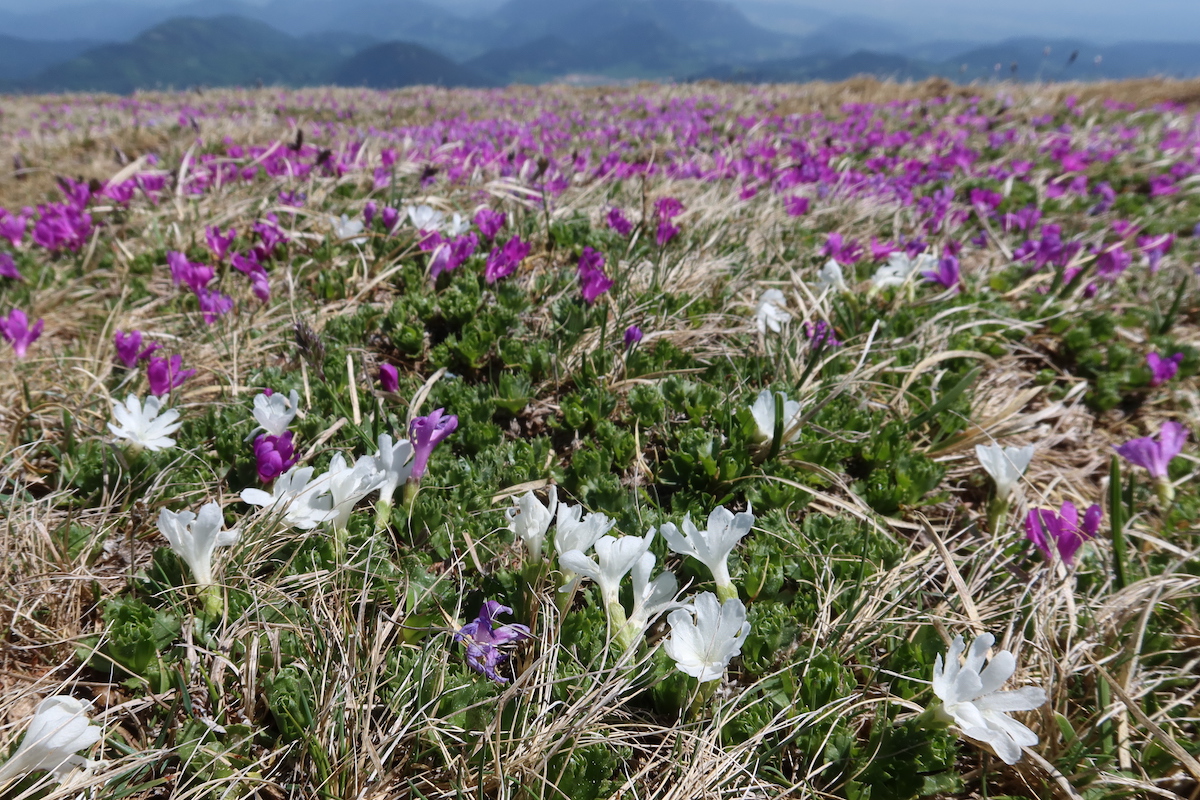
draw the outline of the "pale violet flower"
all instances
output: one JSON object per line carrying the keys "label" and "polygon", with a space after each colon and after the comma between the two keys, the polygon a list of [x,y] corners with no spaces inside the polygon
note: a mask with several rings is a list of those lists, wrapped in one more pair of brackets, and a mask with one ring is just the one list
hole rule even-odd
{"label": "pale violet flower", "polygon": [[782,325],[791,320],[792,316],[786,309],[787,302],[783,292],[777,289],[768,289],[761,295],[754,314],[754,321],[760,334],[765,335],[768,329],[774,333],[780,333]]}
{"label": "pale violet flower", "polygon": [[285,433],[298,412],[299,395],[294,388],[286,398],[280,393],[267,394],[261,393],[254,398],[253,416],[259,426],[250,433],[247,439],[253,438],[260,430],[270,436],[279,437]]}
{"label": "pale violet flower", "polygon": [[937,259],[929,253],[923,253],[914,259],[902,252],[898,252],[891,255],[887,264],[879,268],[872,278],[873,288],[880,289],[902,286],[907,282],[913,274],[922,271],[936,270],[937,266]]}
{"label": "pale violet flower", "polygon": [[335,514],[332,520],[334,529],[343,530],[348,526],[349,519],[355,505],[369,494],[378,489],[385,479],[384,475],[377,469],[375,457],[363,456],[358,459],[353,466],[349,466],[341,453],[336,453],[332,458],[327,472],[316,481],[328,487],[333,510]]}
{"label": "pale violet flower", "polygon": [[385,433],[378,436],[379,451],[374,457],[375,468],[383,477],[378,487],[381,502],[390,503],[398,487],[408,481],[413,467],[413,446],[409,440],[403,439],[394,442],[391,436]]}
{"label": "pale violet flower", "polygon": [[286,523],[301,530],[310,530],[338,515],[332,508],[332,499],[329,494],[329,482],[321,480],[312,481],[313,467],[293,467],[276,479],[272,494],[253,488],[242,490],[240,497],[245,502],[269,510],[281,512]]}
{"label": "pale violet flower", "polygon": [[645,537],[625,536],[617,537],[605,536],[595,543],[596,560],[591,559],[579,550],[568,551],[560,556],[560,564],[563,568],[593,580],[599,586],[604,604],[614,631],[619,631],[625,626],[626,620],[624,609],[620,602],[620,586],[625,576],[649,549],[655,533],[652,528]]}
{"label": "pale violet flower", "polygon": [[653,553],[647,551],[642,554],[631,570],[633,589],[633,609],[629,616],[627,626],[633,638],[640,636],[657,616],[678,605],[675,599],[678,589],[676,577],[669,571],[665,571],[651,581],[650,576],[657,561]]}
{"label": "pale violet flower", "polygon": [[820,291],[830,290],[841,292],[848,292],[848,287],[844,278],[842,266],[835,259],[830,259],[819,269],[817,277],[817,286]]}
{"label": "pale violet flower", "polygon": [[990,445],[977,445],[975,451],[981,465],[992,478],[996,487],[996,498],[1006,504],[1011,497],[1030,462],[1035,449],[1033,445],[1023,447],[1003,446],[996,444]]}
{"label": "pale violet flower", "polygon": [[471,224],[469,220],[465,220],[460,213],[454,213],[450,221],[444,224],[443,232],[449,237],[458,237],[468,232],[471,228]]}
{"label": "pale violet flower", "polygon": [[115,402],[113,408],[114,421],[108,423],[108,428],[117,438],[126,440],[138,449],[143,448],[153,451],[160,451],[174,446],[176,441],[170,436],[180,428],[179,413],[176,409],[169,409],[160,415],[161,401],[157,396],[148,396],[143,404],[136,395],[130,394],[124,403]]}
{"label": "pale violet flower", "polygon": [[[776,393],[769,390],[762,390],[751,407],[751,412],[756,424],[756,437],[760,442],[769,443],[773,441],[775,433],[776,407]],[[799,402],[789,400],[783,395],[783,417],[782,444],[793,441],[800,435],[799,420],[801,406]]]}
{"label": "pale violet flower", "polygon": [[427,205],[422,204],[417,206],[408,206],[406,210],[408,218],[417,229],[423,231],[435,231],[441,228],[444,221],[444,214]]}
{"label": "pale violet flower", "polygon": [[963,636],[955,637],[944,664],[940,653],[936,658],[933,677],[933,690],[940,703],[934,711],[942,723],[956,725],[965,736],[991,745],[998,756],[1008,765],[1016,764],[1022,754],[1021,748],[1036,745],[1039,737],[1031,730],[1008,716],[1007,712],[1033,710],[1047,701],[1046,693],[1039,687],[1026,687],[1013,691],[998,691],[1015,672],[1016,659],[1009,651],[1000,651],[984,666],[986,654],[995,642],[993,635],[985,633],[975,639],[964,662],[958,661],[965,648]]}
{"label": "pale violet flower", "polygon": [[721,604],[713,593],[705,592],[695,597],[693,604],[673,611],[667,617],[672,632],[663,645],[664,650],[675,662],[679,670],[698,679],[701,684],[721,679],[730,660],[739,653],[750,629],[745,607],[739,599],[731,598]]}
{"label": "pale violet flower", "polygon": [[52,773],[60,782],[74,767],[91,768],[92,763],[76,753],[91,747],[103,738],[102,728],[91,725],[86,712],[90,705],[69,696],[61,695],[46,698],[38,705],[21,744],[11,758],[0,767],[0,784],[32,772],[43,770]]}
{"label": "pale violet flower", "polygon": [[172,512],[164,508],[160,512],[157,522],[158,531],[168,540],[172,550],[178,554],[188,566],[197,585],[208,586],[213,585],[212,560],[216,547],[234,545],[239,537],[238,529],[224,530],[224,521],[220,504],[214,501],[202,506],[198,515],[190,511]]}
{"label": "pale violet flower", "polygon": [[357,235],[362,233],[365,224],[359,219],[351,219],[343,213],[340,217],[330,217],[331,227],[337,239],[342,240],[347,240],[352,244],[361,244],[367,241],[367,237]]}
{"label": "pale violet flower", "polygon": [[732,581],[728,569],[727,559],[737,545],[751,530],[755,518],[751,511],[735,514],[721,506],[710,512],[706,530],[698,530],[687,515],[682,522],[683,533],[672,523],[664,523],[659,530],[672,551],[680,555],[691,556],[705,565],[713,576],[721,601],[738,595]]}
{"label": "pale violet flower", "polygon": [[541,561],[546,533],[558,506],[556,486],[550,486],[548,490],[548,502],[544,506],[531,490],[518,499],[513,499],[514,505],[505,511],[510,530],[522,540],[532,561],[537,562]]}

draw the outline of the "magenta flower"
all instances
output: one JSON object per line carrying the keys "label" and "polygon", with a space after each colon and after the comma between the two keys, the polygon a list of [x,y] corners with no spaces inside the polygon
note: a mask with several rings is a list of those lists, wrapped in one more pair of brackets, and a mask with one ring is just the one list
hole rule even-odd
{"label": "magenta flower", "polygon": [[410,439],[414,449],[413,466],[409,480],[419,481],[425,473],[428,461],[435,447],[455,431],[459,422],[455,415],[444,415],[444,409],[439,408],[427,416],[414,418],[410,424]]}
{"label": "magenta flower", "polygon": [[296,461],[292,431],[285,431],[282,435],[276,436],[261,434],[255,439],[254,450],[258,477],[262,483],[268,483],[295,465]]}
{"label": "magenta flower", "polygon": [[385,392],[394,393],[399,391],[398,372],[396,367],[388,363],[380,364],[379,373],[379,381],[381,389]]}
{"label": "magenta flower", "polygon": [[1175,241],[1175,234],[1166,234],[1157,236],[1137,236],[1137,245],[1142,251],[1146,258],[1148,267],[1152,273],[1157,273],[1162,259],[1171,250]]}
{"label": "magenta flower", "polygon": [[608,226],[622,236],[629,236],[633,228],[633,223],[628,220],[620,208],[611,208],[606,216],[606,222]]}
{"label": "magenta flower", "polygon": [[603,255],[589,247],[584,247],[580,256],[577,271],[583,298],[590,306],[602,294],[609,290],[613,285],[613,281],[604,274],[603,269],[606,263]]}
{"label": "magenta flower", "polygon": [[18,280],[23,280],[23,277],[16,266],[15,261],[11,255],[7,253],[0,253],[0,277]]}
{"label": "magenta flower", "polygon": [[192,291],[198,294],[215,276],[214,270],[207,265],[190,262],[184,254],[174,251],[168,251],[167,258],[173,281],[176,286],[186,283]]}
{"label": "magenta flower", "polygon": [[1152,374],[1150,386],[1157,387],[1173,378],[1176,374],[1183,359],[1183,353],[1176,353],[1170,357],[1165,359],[1155,352],[1147,353],[1146,360]]}
{"label": "magenta flower", "polygon": [[195,292],[206,324],[211,325],[220,317],[232,310],[234,304],[232,298],[215,290],[200,288]]}
{"label": "magenta flower", "polygon": [[803,331],[812,348],[829,347],[836,347],[841,346],[841,342],[837,340],[832,326],[823,320],[818,320],[814,322],[804,322]]}
{"label": "magenta flower", "polygon": [[655,201],[654,208],[654,215],[661,221],[669,221],[680,215],[684,210],[683,204],[677,199],[673,197],[663,197]]}
{"label": "magenta flower", "polygon": [[1073,565],[1075,555],[1084,542],[1096,536],[1102,516],[1100,505],[1092,504],[1085,513],[1081,525],[1078,516],[1078,511],[1073,503],[1066,501],[1062,505],[1059,515],[1048,509],[1031,509],[1025,521],[1027,537],[1049,561],[1053,556],[1052,548],[1057,550],[1059,556],[1068,567]]}
{"label": "magenta flower", "polygon": [[920,274],[928,281],[939,284],[946,289],[952,289],[957,287],[961,279],[960,267],[958,259],[951,255],[942,257],[939,261],[936,269],[923,271]]}
{"label": "magenta flower", "polygon": [[389,206],[383,208],[380,214],[380,217],[384,228],[390,232],[395,229],[400,219],[400,211]]}
{"label": "magenta flower", "polygon": [[136,330],[127,334],[117,330],[114,336],[114,342],[119,360],[129,369],[134,369],[139,361],[150,357],[153,352],[162,346],[158,344],[151,344],[143,350],[141,349],[142,333]]}
{"label": "magenta flower", "polygon": [[1189,434],[1185,426],[1173,421],[1166,421],[1161,425],[1158,442],[1150,437],[1146,437],[1132,440],[1116,448],[1117,453],[1134,465],[1144,468],[1158,481],[1167,481],[1169,462],[1180,453]]}
{"label": "magenta flower", "polygon": [[483,603],[477,618],[463,626],[454,636],[454,641],[466,644],[466,661],[471,668],[490,679],[502,684],[508,681],[496,672],[496,667],[509,658],[508,653],[500,649],[504,645],[513,644],[530,637],[530,629],[525,625],[513,623],[496,626],[495,618],[501,614],[512,614],[512,609],[492,600],[488,600]]}
{"label": "magenta flower", "polygon": [[378,204],[374,201],[369,201],[364,205],[363,214],[363,222],[365,227],[370,228],[378,212]]}
{"label": "magenta flower", "polygon": [[498,246],[493,248],[488,257],[485,267],[485,281],[490,284],[515,272],[517,267],[530,253],[531,247],[528,243],[522,242],[518,236],[514,236],[505,243],[502,247]]}
{"label": "magenta flower", "polygon": [[287,242],[289,237],[277,225],[278,219],[275,214],[268,214],[265,221],[255,222],[253,229],[260,239],[266,253],[273,253],[278,246]]}
{"label": "magenta flower", "polygon": [[451,240],[444,240],[436,247],[430,259],[430,269],[431,279],[436,280],[441,273],[455,270],[468,258],[473,255],[478,245],[478,237],[473,232]]}
{"label": "magenta flower", "polygon": [[840,233],[832,232],[827,235],[827,240],[821,251],[823,255],[833,259],[840,264],[845,265],[857,263],[863,255],[863,248],[857,240],[845,240]]}
{"label": "magenta flower", "polygon": [[810,207],[810,202],[807,197],[795,196],[790,196],[784,199],[784,208],[788,216],[795,217],[802,216],[808,212]]}
{"label": "magenta flower", "polygon": [[210,226],[206,228],[206,242],[210,250],[218,261],[223,260],[228,253],[236,237],[236,228],[231,228],[223,235],[218,226]]}
{"label": "magenta flower", "polygon": [[665,219],[659,222],[656,231],[656,244],[660,247],[664,246],[679,234],[680,228]]}
{"label": "magenta flower", "polygon": [[30,327],[28,316],[22,311],[13,307],[7,317],[0,317],[0,336],[11,343],[17,358],[25,358],[28,348],[42,333],[44,326],[43,320],[39,319]]}
{"label": "magenta flower", "polygon": [[147,367],[147,377],[152,393],[156,396],[162,396],[179,387],[188,378],[197,374],[195,369],[182,370],[182,356],[173,354],[169,359],[152,356]]}
{"label": "magenta flower", "polygon": [[478,211],[474,217],[474,223],[478,228],[483,237],[489,240],[493,240],[506,223],[506,216],[505,212],[491,210],[493,209],[483,208]]}
{"label": "magenta flower", "polygon": [[636,344],[640,342],[643,338],[643,331],[636,325],[631,325],[624,331],[624,345],[626,349],[630,349]]}
{"label": "magenta flower", "polygon": [[12,214],[0,209],[0,238],[8,239],[13,247],[17,247],[21,244],[29,219],[25,216]]}

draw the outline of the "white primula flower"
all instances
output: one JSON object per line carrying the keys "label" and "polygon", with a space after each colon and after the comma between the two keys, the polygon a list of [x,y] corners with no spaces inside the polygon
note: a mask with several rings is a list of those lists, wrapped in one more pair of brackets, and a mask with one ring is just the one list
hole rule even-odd
{"label": "white primula flower", "polygon": [[[775,432],[776,402],[776,393],[769,390],[762,390],[751,407],[751,412],[757,427],[757,437],[760,442],[768,443],[773,441]],[[799,435],[800,402],[788,400],[784,395],[783,402],[783,428],[781,444],[794,441]]]}
{"label": "white primula flower", "polygon": [[560,556],[560,564],[566,569],[593,580],[599,585],[604,603],[610,618],[619,617],[619,623],[624,624],[624,613],[619,598],[621,581],[648,550],[655,534],[652,528],[645,537],[625,536],[618,537],[604,536],[595,543],[596,559],[591,559],[579,550],[568,551]]}
{"label": "white primula flower", "polygon": [[936,711],[940,721],[957,726],[966,737],[989,744],[1006,764],[1015,764],[1022,755],[1021,748],[1038,744],[1038,736],[1024,725],[1007,716],[1007,712],[1033,710],[1047,701],[1046,693],[1039,687],[1026,687],[1013,691],[998,691],[1016,669],[1015,657],[1008,651],[997,652],[984,668],[985,655],[995,641],[993,635],[985,633],[975,639],[964,662],[960,666],[959,659],[965,649],[963,636],[956,636],[944,664],[940,654],[936,657],[933,679],[933,691],[942,704]]}
{"label": "white primula flower", "polygon": [[223,530],[224,521],[220,504],[214,501],[202,506],[198,515],[190,511],[172,512],[164,508],[160,512],[157,522],[158,529],[168,541],[171,547],[187,564],[197,585],[208,586],[213,584],[212,561],[216,547],[234,545],[239,537],[239,530]]}
{"label": "white primula flower", "polygon": [[1021,477],[1028,467],[1035,449],[1033,445],[1022,447],[1003,447],[997,444],[990,445],[977,445],[975,451],[982,467],[992,477],[996,487],[996,497],[1002,502],[1007,502],[1012,495]]}
{"label": "white primula flower", "polygon": [[94,746],[103,736],[101,728],[91,725],[86,713],[90,705],[69,696],[60,695],[46,698],[38,705],[21,744],[11,758],[0,767],[0,784],[32,772],[42,770],[51,772],[60,782],[73,767],[91,768],[92,763],[76,753]]}
{"label": "white primula flower", "polygon": [[441,228],[444,221],[444,214],[427,205],[422,204],[417,206],[408,206],[406,210],[408,218],[417,229],[423,231],[435,231]]}
{"label": "white primula flower", "polygon": [[364,236],[357,236],[364,230],[364,223],[359,219],[350,219],[345,213],[339,217],[330,217],[331,226],[337,239],[342,240],[348,240],[352,244],[363,244],[368,238]]}
{"label": "white primula flower", "polygon": [[375,458],[371,456],[361,456],[351,468],[341,453],[336,453],[331,460],[328,471],[317,480],[328,486],[335,515],[332,520],[335,528],[339,530],[345,530],[355,505],[369,494],[377,490],[386,478],[377,468]]}
{"label": "white primula flower", "polygon": [[738,598],[731,598],[720,604],[714,593],[704,592],[695,597],[693,604],[673,611],[667,617],[672,632],[663,645],[665,651],[676,663],[680,670],[704,683],[721,679],[730,660],[739,653],[751,626],[746,620],[746,608]]}
{"label": "white primula flower", "polygon": [[374,456],[375,468],[383,477],[379,485],[380,501],[390,503],[398,487],[408,481],[413,468],[413,447],[409,440],[402,439],[393,443],[392,437],[387,433],[378,435],[379,452]]}
{"label": "white primula flower", "polygon": [[270,510],[282,512],[284,521],[295,528],[308,531],[338,515],[332,508],[332,499],[329,494],[329,482],[324,480],[312,481],[313,467],[294,467],[277,478],[272,487],[273,494],[254,488],[243,489],[240,496],[244,502]]}
{"label": "white primula flower", "polygon": [[615,522],[602,513],[591,513],[583,517],[583,509],[580,505],[559,504],[557,514],[555,540],[555,549],[560,556],[571,550],[588,551],[600,538],[604,536],[615,526]]}
{"label": "white primula flower", "polygon": [[898,252],[890,255],[888,263],[880,268],[872,278],[873,288],[880,289],[905,285],[914,273],[936,269],[938,260],[928,253],[922,253],[915,259],[910,258],[906,253]]}
{"label": "white primula flower", "polygon": [[523,542],[532,561],[537,562],[541,561],[546,533],[558,506],[556,486],[550,486],[548,490],[548,502],[543,506],[532,490],[528,492],[520,498],[513,498],[514,506],[504,511],[509,522],[509,527]]}
{"label": "white primula flower", "polygon": [[683,522],[683,535],[673,523],[664,523],[659,530],[672,551],[680,555],[691,556],[705,565],[714,577],[718,592],[723,600],[737,595],[729,574],[727,559],[737,545],[750,531],[755,520],[752,510],[736,514],[723,507],[718,507],[710,513],[706,531],[698,530],[687,515]]}
{"label": "white primula flower", "polygon": [[820,291],[831,290],[846,293],[849,289],[844,278],[842,266],[835,259],[829,259],[820,269],[817,276],[817,286]]}
{"label": "white primula flower", "polygon": [[460,213],[454,213],[450,221],[445,223],[444,228],[444,233],[450,237],[456,237],[466,233],[470,230],[471,224],[469,220],[465,220]]}
{"label": "white primula flower", "polygon": [[644,552],[631,570],[633,589],[633,608],[627,624],[634,637],[640,636],[657,616],[678,605],[675,599],[678,589],[676,577],[669,570],[664,572],[651,581],[649,577],[657,561],[653,553]]}
{"label": "white primula flower", "polygon": [[279,393],[268,394],[260,393],[254,399],[253,416],[259,426],[250,433],[246,440],[252,439],[260,430],[267,435],[278,437],[285,433],[298,412],[299,395],[294,388],[287,397]]}
{"label": "white primula flower", "polygon": [[774,333],[780,333],[782,325],[791,320],[792,316],[785,308],[787,304],[784,294],[779,289],[768,289],[761,295],[754,314],[755,324],[760,334],[765,335],[768,329]]}
{"label": "white primula flower", "polygon": [[108,429],[119,439],[128,440],[134,447],[157,451],[173,447],[176,441],[169,436],[180,428],[179,413],[176,409],[169,409],[160,415],[161,402],[158,397],[151,395],[143,402],[131,393],[124,403],[115,402],[113,408],[114,422],[108,422]]}

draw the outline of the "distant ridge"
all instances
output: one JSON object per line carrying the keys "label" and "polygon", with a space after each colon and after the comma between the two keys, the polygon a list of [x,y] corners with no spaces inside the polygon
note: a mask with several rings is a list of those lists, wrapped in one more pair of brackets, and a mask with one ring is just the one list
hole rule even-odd
{"label": "distant ridge", "polygon": [[333,83],[345,86],[362,86],[378,89],[387,89],[418,85],[481,87],[494,86],[495,82],[465,66],[460,65],[427,48],[409,42],[387,42],[361,51],[339,66],[332,75]]}

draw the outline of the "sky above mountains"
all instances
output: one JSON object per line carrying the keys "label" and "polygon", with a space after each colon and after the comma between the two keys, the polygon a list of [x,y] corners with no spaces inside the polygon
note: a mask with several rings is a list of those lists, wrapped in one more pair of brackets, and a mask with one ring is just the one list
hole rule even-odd
{"label": "sky above mountains", "polygon": [[[1200,39],[1200,4],[1194,0],[1139,0],[1133,12],[1129,0],[1007,0],[1001,4],[991,0],[727,0],[758,24],[784,33],[809,34],[831,24],[865,26],[882,24],[881,36],[894,35],[909,42],[948,39],[987,41],[1022,35],[1087,38],[1102,43],[1136,40],[1182,41]],[[0,13],[32,14],[61,9],[65,15],[73,5],[95,5],[95,0],[0,0]],[[503,0],[424,0],[427,4],[467,17],[489,14],[503,4]],[[123,0],[121,4],[163,10],[187,4],[191,0]],[[268,0],[244,0],[250,5],[261,5]],[[324,0],[333,6],[341,0]]]}

